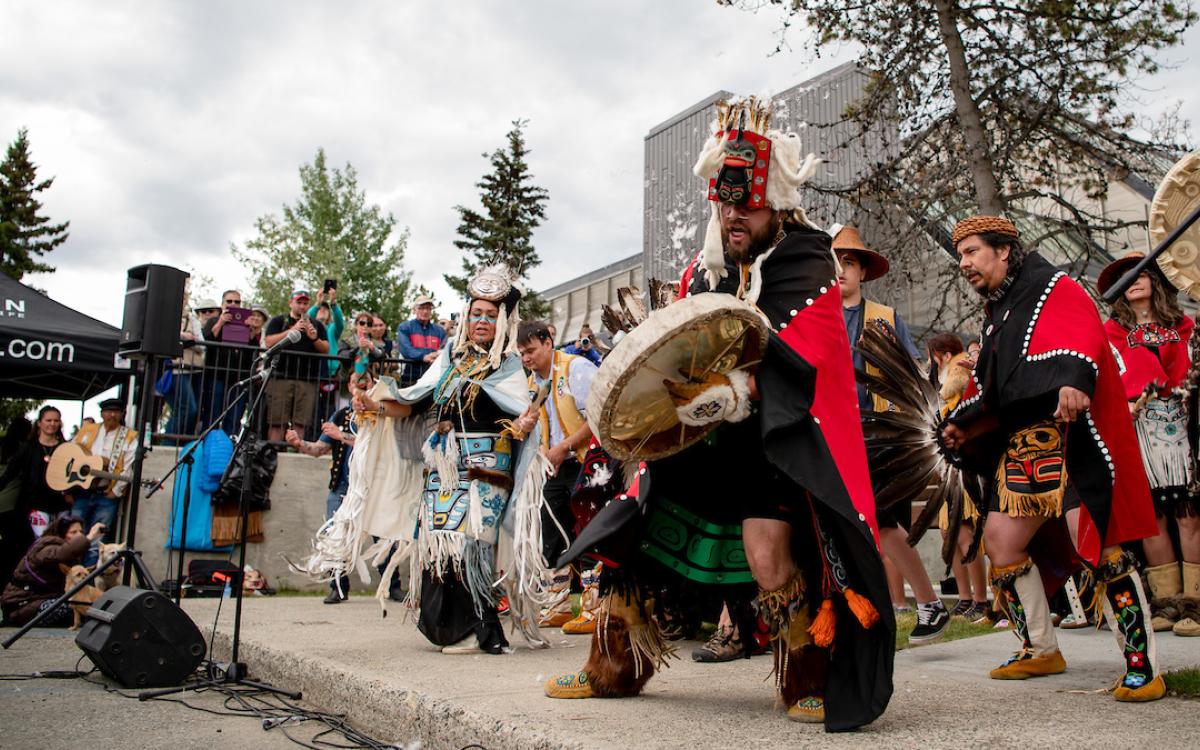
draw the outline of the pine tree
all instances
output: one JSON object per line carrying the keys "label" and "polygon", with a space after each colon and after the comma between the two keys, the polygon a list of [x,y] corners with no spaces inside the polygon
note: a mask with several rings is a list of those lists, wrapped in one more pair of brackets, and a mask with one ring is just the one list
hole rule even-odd
{"label": "pine tree", "polygon": [[358,186],[356,170],[349,163],[342,169],[328,169],[324,150],[319,148],[312,163],[300,166],[301,195],[294,205],[284,205],[280,215],[269,214],[256,219],[257,236],[246,242],[244,249],[231,244],[233,256],[248,267],[253,285],[253,298],[276,314],[286,311],[291,290],[304,287],[315,295],[326,278],[338,279],[338,302],[348,316],[357,311],[369,311],[382,317],[391,325],[406,318],[410,307],[411,274],[402,268],[408,237],[407,228],[396,232],[396,219],[390,214],[384,214],[378,205],[367,204],[365,194]]}
{"label": "pine tree", "polygon": [[42,402],[35,399],[26,399],[4,398],[0,400],[0,430],[6,430],[15,418],[27,416],[30,412],[39,408]]}
{"label": "pine tree", "polygon": [[27,273],[53,272],[54,268],[38,259],[67,240],[69,222],[51,225],[49,217],[41,215],[42,205],[36,194],[45,191],[52,185],[54,178],[37,181],[37,166],[31,160],[27,130],[22,128],[8,148],[5,159],[0,165],[0,270],[18,281]]}
{"label": "pine tree", "polygon": [[[507,149],[501,148],[483,156],[491,161],[492,170],[475,185],[481,192],[482,212],[459,205],[454,208],[461,216],[457,231],[460,238],[453,243],[465,253],[462,263],[463,275],[444,274],[446,284],[465,297],[468,282],[481,266],[496,262],[506,263],[523,281],[540,262],[532,242],[532,234],[545,218],[545,204],[549,197],[548,191],[533,184],[526,158],[530,152],[525,143],[523,130],[528,121],[515,120],[507,136]],[[546,305],[534,293],[528,293],[522,302],[523,316],[529,318],[545,313]]]}

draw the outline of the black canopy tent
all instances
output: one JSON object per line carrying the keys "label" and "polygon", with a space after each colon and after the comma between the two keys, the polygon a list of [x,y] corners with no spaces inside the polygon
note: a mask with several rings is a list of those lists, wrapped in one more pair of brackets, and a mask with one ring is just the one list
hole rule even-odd
{"label": "black canopy tent", "polygon": [[117,358],[118,329],[59,303],[4,274],[0,274],[0,397],[42,399],[55,398],[85,400],[126,381],[133,372],[128,362]]}

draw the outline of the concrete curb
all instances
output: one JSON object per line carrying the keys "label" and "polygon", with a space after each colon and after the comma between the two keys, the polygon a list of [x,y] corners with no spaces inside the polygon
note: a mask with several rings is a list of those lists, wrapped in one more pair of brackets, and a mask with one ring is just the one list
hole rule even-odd
{"label": "concrete curb", "polygon": [[[349,722],[379,739],[405,745],[420,737],[422,748],[455,750],[477,743],[491,750],[566,750],[569,746],[532,729],[464,709],[448,700],[415,690],[407,690],[381,680],[362,677],[330,660],[271,647],[243,638],[240,645],[240,659],[248,664],[253,679],[283,688],[302,692],[304,701],[326,711],[345,715]],[[217,659],[229,659],[231,635],[219,631],[212,643]],[[207,640],[212,634],[212,627],[201,627]]]}
{"label": "concrete curb", "polygon": [[[339,605],[322,605],[317,597],[251,598],[245,604],[241,659],[250,665],[252,677],[304,693],[306,704],[346,715],[351,723],[382,740],[453,750],[477,743],[488,748],[622,748],[778,747],[839,748],[920,746],[924,748],[1073,746],[1087,737],[1135,737],[1158,750],[1193,746],[1195,703],[1170,698],[1150,704],[1120,704],[1100,692],[1121,673],[1121,659],[1110,632],[1059,631],[1068,672],[1027,682],[989,681],[987,671],[1012,653],[1016,640],[1007,632],[910,649],[897,653],[893,698],[882,718],[855,733],[826,734],[820,726],[791,723],[773,708],[769,657],[705,665],[687,659],[695,643],[678,643],[681,658],[653,678],[638,699],[558,701],[545,698],[541,686],[550,676],[578,669],[587,657],[589,638],[542,631],[555,647],[534,651],[514,641],[513,655],[445,656],[427,642],[398,606],[385,620],[374,601],[361,596]],[[1158,638],[1161,667],[1168,669],[1200,663],[1200,639]],[[211,628],[219,600],[184,601],[195,621]],[[231,607],[219,618],[215,654],[228,658]]]}

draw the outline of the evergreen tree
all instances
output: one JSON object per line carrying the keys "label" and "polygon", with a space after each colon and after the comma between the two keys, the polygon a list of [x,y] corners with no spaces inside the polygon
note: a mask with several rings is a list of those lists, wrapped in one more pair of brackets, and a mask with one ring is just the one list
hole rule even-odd
{"label": "evergreen tree", "polygon": [[[549,197],[548,191],[533,184],[526,158],[530,151],[526,148],[523,131],[527,121],[515,120],[507,136],[507,149],[501,148],[483,156],[491,161],[492,170],[475,185],[481,192],[482,212],[459,205],[454,208],[459,214],[458,239],[453,243],[466,254],[462,260],[462,275],[444,274],[446,284],[465,297],[468,281],[483,265],[502,261],[523,280],[541,262],[532,243],[532,234],[545,218],[545,204]],[[523,317],[530,318],[545,314],[547,306],[530,291],[522,303]]]}
{"label": "evergreen tree", "polygon": [[39,408],[42,402],[35,399],[2,398],[0,402],[0,430],[7,430],[12,421],[19,417],[25,417],[31,412]]}
{"label": "evergreen tree", "polygon": [[[423,297],[427,297],[433,301],[435,311],[441,306],[436,295],[423,284],[418,284],[411,292],[411,297],[414,301],[419,298]],[[403,321],[397,321],[398,323]]]}
{"label": "evergreen tree", "polygon": [[407,228],[396,232],[396,219],[390,214],[384,214],[378,205],[367,203],[364,192],[358,188],[356,171],[349,163],[342,169],[328,169],[324,150],[319,148],[312,163],[300,166],[301,195],[294,205],[283,205],[280,215],[268,214],[255,220],[256,236],[245,243],[244,249],[231,244],[232,255],[250,269],[254,299],[276,314],[286,311],[291,290],[305,287],[315,296],[326,278],[338,279],[338,301],[348,316],[356,311],[369,311],[383,317],[391,325],[407,318],[411,295],[411,274],[402,268],[408,237]]}
{"label": "evergreen tree", "polygon": [[54,271],[53,267],[38,259],[67,240],[69,222],[51,224],[49,218],[41,214],[42,205],[36,195],[52,186],[54,178],[37,181],[37,166],[32,162],[26,128],[22,128],[8,148],[5,159],[0,165],[0,270],[18,281],[27,273],[41,273]]}

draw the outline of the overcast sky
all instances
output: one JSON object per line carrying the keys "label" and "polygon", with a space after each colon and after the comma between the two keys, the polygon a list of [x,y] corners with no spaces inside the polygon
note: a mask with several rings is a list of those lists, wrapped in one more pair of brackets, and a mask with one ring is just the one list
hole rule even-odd
{"label": "overcast sky", "polygon": [[222,287],[245,280],[227,248],[251,235],[255,218],[297,198],[299,166],[324,146],[331,165],[354,164],[367,195],[411,230],[407,267],[449,301],[440,273],[456,266],[454,205],[477,202],[476,182],[489,166],[482,154],[502,145],[512,120],[525,117],[532,174],[550,193],[547,221],[534,237],[544,264],[533,273],[533,286],[542,288],[641,250],[642,138],[652,126],[721,88],[750,93],[780,89],[836,64],[834,58],[811,62],[796,55],[771,57],[780,15],[719,8],[710,0],[667,2],[522,2],[389,3],[211,3],[7,3],[0,33],[0,138],[8,141],[22,125],[28,127],[39,174],[57,178],[45,201],[50,217],[71,220],[71,238],[49,258],[58,272],[32,280],[56,297],[110,323],[118,324],[126,268],[153,261],[203,270]]}
{"label": "overcast sky", "polygon": [[[458,268],[453,205],[477,202],[476,183],[488,166],[481,154],[501,145],[512,120],[526,117],[531,172],[550,193],[546,223],[534,236],[543,264],[532,274],[533,287],[544,288],[641,250],[643,138],[650,128],[721,88],[747,95],[776,92],[852,58],[853,49],[829,49],[818,60],[797,52],[771,56],[782,16],[774,8],[754,14],[718,6],[711,0],[375,2],[6,2],[0,12],[0,142],[10,142],[19,128],[27,126],[40,176],[56,178],[44,200],[51,219],[71,221],[70,239],[49,257],[57,272],[28,278],[55,298],[116,326],[120,321],[126,268],[151,261],[200,270],[223,288],[246,281],[227,248],[251,235],[255,218],[296,200],[299,190],[298,167],[323,146],[332,165],[354,164],[367,195],[412,231],[406,266],[448,302],[440,273]],[[1185,47],[1166,56],[1182,67],[1147,82],[1147,112],[1185,98],[1185,115],[1200,123],[1200,98]],[[1191,30],[1187,46],[1200,50],[1200,34]]]}

